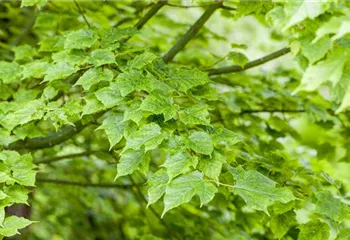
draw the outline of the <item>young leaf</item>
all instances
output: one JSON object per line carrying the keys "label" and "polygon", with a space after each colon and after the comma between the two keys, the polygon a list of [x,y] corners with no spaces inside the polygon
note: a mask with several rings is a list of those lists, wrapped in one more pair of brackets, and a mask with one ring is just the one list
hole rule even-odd
{"label": "young leaf", "polygon": [[238,65],[242,67],[248,62],[248,59],[243,53],[239,52],[230,52],[228,56],[228,59],[232,61],[232,64]]}
{"label": "young leaf", "polygon": [[148,191],[148,206],[156,202],[162,197],[165,192],[168,181],[169,183],[169,178],[165,169],[160,169],[151,176],[148,181],[149,188]]}
{"label": "young leaf", "polygon": [[11,62],[0,61],[0,80],[3,80],[3,83],[8,84],[17,81],[19,77],[18,78],[18,73],[19,65],[15,62],[9,63]]}
{"label": "young leaf", "polygon": [[208,108],[206,105],[194,105],[189,107],[188,107],[181,111],[180,110],[179,116],[181,121],[187,125],[187,124],[191,124],[196,125],[196,124],[209,125],[210,123]]}
{"label": "young leaf", "polygon": [[146,65],[150,63],[154,60],[158,58],[155,54],[148,52],[146,52],[140,55],[137,55],[135,58],[128,62],[128,66],[132,68],[139,69],[139,70],[143,69]]}
{"label": "young leaf", "polygon": [[296,218],[296,214],[292,211],[289,211],[283,214],[277,215],[272,216],[271,220],[270,221],[270,227],[275,236],[279,239],[281,239],[289,230],[289,229],[297,224]]}
{"label": "young leaf", "polygon": [[198,160],[195,156],[191,156],[188,152],[186,152],[179,151],[174,154],[169,154],[166,159],[163,165],[163,166],[167,168],[167,172],[169,179],[169,181],[181,174],[183,174],[189,171],[191,167],[195,168],[198,162]]}
{"label": "young leaf", "polygon": [[299,227],[300,231],[299,235],[298,236],[298,240],[328,240],[330,236],[330,227],[325,223],[321,222],[318,220],[316,221],[311,221],[305,224],[304,224]]}
{"label": "young leaf", "polygon": [[113,77],[114,77],[113,73],[110,69],[104,68],[106,69],[98,68],[91,68],[85,72],[78,80],[75,84],[76,85],[81,85],[84,89],[85,90],[89,90],[93,85],[102,81],[108,81],[108,82],[112,81]]}
{"label": "young leaf", "polygon": [[197,171],[186,174],[188,175],[183,175],[175,179],[167,186],[164,198],[164,209],[162,214],[162,218],[166,212],[174,208],[179,206],[184,203],[188,203],[196,194],[199,196],[201,202],[201,206],[211,201],[214,197],[217,190],[214,184],[205,181],[201,173]]}
{"label": "young leaf", "polygon": [[311,43],[312,38],[308,37],[310,38],[305,38],[301,40],[300,39],[301,47],[301,52],[308,60],[310,64],[312,64],[319,60],[323,58],[327,52],[331,49],[332,45],[332,43],[329,38],[325,37],[321,39],[315,43]]}
{"label": "young leaf", "polygon": [[318,29],[316,33],[316,37],[313,41],[314,43],[326,35],[331,34],[337,34],[331,38],[333,41],[340,38],[349,32],[350,17],[348,16],[342,16],[340,17],[334,17],[332,18]]}
{"label": "young leaf", "polygon": [[151,94],[153,95],[148,95],[142,102],[140,109],[146,111],[150,112],[154,114],[163,114],[165,122],[175,117],[177,112],[178,106],[173,104],[173,98],[164,96],[159,94]]}
{"label": "young leaf", "polygon": [[209,82],[210,82],[210,80],[207,73],[199,71],[200,70],[195,69],[189,70],[191,69],[179,69],[175,68],[177,69],[171,69],[170,76],[167,80],[168,84],[174,86],[174,88],[179,90],[183,92],[187,92],[190,89],[197,86],[203,85]]}
{"label": "young leaf", "polygon": [[301,83],[297,90],[298,91],[302,90],[307,91],[313,91],[319,87],[319,86],[327,81],[333,82],[333,86],[338,83],[338,82],[342,76],[343,72],[344,65],[346,60],[346,55],[343,51],[339,50],[334,52],[329,56],[328,56],[326,60],[320,62],[315,65],[309,66],[306,70],[301,81]]}
{"label": "young leaf", "polygon": [[122,121],[123,117],[123,115],[119,113],[112,113],[107,116],[107,117],[102,123],[102,125],[95,130],[103,129],[105,131],[109,141],[110,145],[110,149],[111,149],[121,140],[123,136],[126,123]]}
{"label": "young leaf", "polygon": [[115,62],[115,58],[114,53],[108,50],[104,49],[97,49],[91,53],[91,58],[90,56],[89,62],[96,67],[98,67],[107,64],[114,64]]}
{"label": "young leaf", "polygon": [[95,95],[97,99],[101,102],[102,102],[106,109],[107,108],[111,108],[117,105],[123,101],[124,99],[120,94],[120,92],[115,83],[113,83],[108,87],[106,87],[102,88],[95,92]]}
{"label": "young leaf", "polygon": [[59,62],[57,63],[52,65],[47,69],[46,74],[43,81],[45,82],[47,81],[51,81],[59,79],[62,79],[67,77],[78,71],[79,69],[76,67],[67,62]]}
{"label": "young leaf", "polygon": [[104,109],[104,105],[94,96],[96,95],[89,95],[84,98],[85,104],[83,108],[82,116],[98,112]]}
{"label": "young leaf", "polygon": [[128,136],[126,137],[127,139],[126,148],[131,148],[137,150],[141,148],[144,144],[146,152],[148,150],[149,150],[153,149],[159,145],[163,140],[163,136],[162,135],[160,126],[155,123],[150,123],[140,127],[137,131],[133,132]]}
{"label": "young leaf", "polygon": [[323,214],[335,221],[340,222],[348,215],[349,211],[347,205],[342,202],[338,199],[333,197],[333,195],[328,191],[320,191],[315,193],[317,199],[316,206],[316,212]]}
{"label": "young leaf", "polygon": [[207,132],[196,132],[192,133],[189,137],[189,147],[193,150],[198,153],[206,154],[207,155],[211,155],[214,149],[213,145],[212,140],[209,134],[205,133]]}
{"label": "young leaf", "polygon": [[9,216],[4,219],[3,226],[4,227],[0,228],[0,236],[10,237],[19,233],[18,230],[26,227],[32,223],[33,222],[22,217],[13,216]]}
{"label": "young leaf", "polygon": [[119,162],[117,166],[117,171],[118,171],[117,175],[115,179],[119,178],[119,177],[131,174],[140,167],[140,165],[144,164],[146,165],[149,161],[149,155],[144,152],[144,150],[137,150],[129,149],[121,153]]}
{"label": "young leaf", "polygon": [[284,30],[286,30],[292,26],[308,18],[313,19],[320,15],[329,9],[330,5],[328,2],[316,2],[307,0],[305,1],[290,1],[286,2],[285,10],[286,14],[288,20],[284,28]]}
{"label": "young leaf", "polygon": [[133,69],[130,69],[129,71],[119,74],[117,78],[117,83],[121,93],[123,97],[134,91],[139,91],[144,90],[148,92],[152,92],[155,88],[156,89],[162,88],[162,84],[153,77],[152,75],[148,74],[145,76],[141,71]]}
{"label": "young leaf", "polygon": [[199,164],[198,168],[202,171],[204,175],[217,181],[218,181],[218,177],[220,176],[223,163],[227,162],[226,161],[226,156],[216,151],[213,152],[213,157],[211,158],[204,156],[200,158]]}
{"label": "young leaf", "polygon": [[270,179],[258,172],[254,170],[244,171],[243,169],[239,169],[239,174],[231,170],[231,172],[236,179],[236,183],[232,191],[233,193],[237,194],[242,197],[249,206],[257,210],[261,210],[268,214],[267,207],[271,205],[277,201],[284,203],[286,203],[295,199],[296,199],[292,193],[288,188],[275,188],[276,183]]}
{"label": "young leaf", "polygon": [[42,78],[45,74],[50,65],[48,62],[34,61],[33,62],[22,65],[23,70],[22,71],[22,79],[33,78]]}
{"label": "young leaf", "polygon": [[74,31],[69,33],[66,37],[66,39],[64,44],[64,48],[67,49],[85,49],[90,47],[95,43],[97,42],[98,38],[98,37],[93,30],[89,29],[79,29],[81,30]]}

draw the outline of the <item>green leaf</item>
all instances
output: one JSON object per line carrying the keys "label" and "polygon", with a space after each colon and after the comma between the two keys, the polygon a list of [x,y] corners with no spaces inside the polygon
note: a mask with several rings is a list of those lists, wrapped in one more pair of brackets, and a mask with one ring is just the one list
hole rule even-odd
{"label": "green leaf", "polygon": [[166,212],[174,208],[179,206],[184,203],[188,203],[195,195],[198,195],[201,203],[201,206],[211,201],[214,197],[217,191],[217,187],[213,184],[204,180],[202,174],[197,171],[190,173],[186,175],[182,175],[175,179],[167,186],[166,191],[164,198],[164,209],[162,214],[162,218]]}
{"label": "green leaf", "polygon": [[326,35],[331,34],[337,34],[332,37],[333,41],[342,37],[349,32],[350,17],[348,16],[343,16],[341,17],[334,17],[324,24],[318,29],[316,33],[316,37],[313,41],[313,42],[317,42],[318,41]]}
{"label": "green leaf", "polygon": [[140,149],[144,144],[146,152],[148,150],[149,150],[153,149],[159,145],[163,140],[161,129],[159,125],[155,123],[150,123],[142,126],[136,131],[132,132],[129,136],[126,136],[127,140],[126,146],[127,148],[131,148],[135,150],[136,150]]}
{"label": "green leaf", "polygon": [[98,37],[93,30],[87,29],[80,29],[80,30],[69,32],[71,33],[67,34],[64,46],[65,49],[85,49],[90,47],[97,42],[98,38]]}
{"label": "green leaf", "polygon": [[161,165],[167,168],[167,172],[169,179],[169,181],[181,174],[183,174],[189,171],[191,167],[195,168],[198,162],[198,161],[197,157],[193,156],[191,156],[188,152],[178,151],[174,154],[169,154],[166,159],[163,165]]}
{"label": "green leaf", "polygon": [[183,92],[187,92],[190,89],[197,86],[203,85],[210,82],[210,80],[207,73],[199,71],[200,70],[194,69],[177,68],[175,69],[171,69],[170,76],[170,77],[166,80],[168,84],[174,86],[174,88],[179,90]]}
{"label": "green leaf", "polygon": [[168,97],[158,94],[151,94],[153,95],[148,95],[142,102],[140,109],[146,111],[150,112],[154,114],[163,114],[164,116],[164,120],[167,121],[175,117],[177,112],[178,106],[173,104],[173,99],[172,97]]}
{"label": "green leaf", "polygon": [[201,132],[196,132],[192,133],[189,137],[189,147],[193,150],[198,153],[206,154],[207,155],[211,155],[214,149],[211,137],[210,136],[210,135],[205,132],[199,131]]}
{"label": "green leaf", "polygon": [[284,203],[286,203],[295,199],[296,199],[292,193],[288,188],[275,188],[276,183],[270,179],[258,172],[254,170],[245,171],[241,168],[238,168],[238,173],[230,170],[233,175],[236,179],[236,183],[232,191],[233,193],[237,194],[243,198],[248,205],[254,209],[263,211],[269,215],[267,207],[271,205],[277,201]]}
{"label": "green leaf", "polygon": [[232,61],[233,64],[238,65],[242,67],[248,62],[248,59],[243,53],[239,52],[230,52],[228,56],[228,59]]}
{"label": "green leaf", "polygon": [[25,45],[18,46],[13,49],[13,50],[15,54],[15,59],[16,61],[25,60],[31,60],[34,54],[35,54],[35,50],[29,45],[25,44]]}
{"label": "green leaf", "polygon": [[115,113],[113,113],[109,114],[106,119],[101,123],[103,124],[96,129],[96,130],[103,129],[105,132],[108,138],[110,145],[110,149],[111,149],[122,139],[124,132],[125,126],[125,122],[122,122],[123,116],[122,114],[113,112]]}
{"label": "green leaf", "polygon": [[143,52],[145,53],[136,56],[135,58],[128,62],[129,67],[141,70],[142,69],[148,64],[152,62],[154,60],[158,58],[155,54],[148,52]]}
{"label": "green leaf", "polygon": [[337,236],[335,240],[350,240],[350,228],[345,228],[347,229],[342,229]]}
{"label": "green leaf", "polygon": [[140,165],[145,164],[145,165],[149,163],[149,155],[144,152],[144,150],[138,150],[128,149],[121,154],[119,162],[117,166],[117,171],[118,171],[117,175],[115,179],[119,178],[119,177],[131,174],[136,170],[139,169]]}
{"label": "green leaf", "polygon": [[102,102],[106,109],[107,108],[111,108],[121,103],[124,99],[121,95],[120,92],[115,83],[113,83],[108,87],[106,87],[102,88],[95,92],[95,95],[100,102]]}
{"label": "green leaf", "polygon": [[325,223],[321,222],[317,220],[318,221],[311,221],[305,224],[301,224],[303,225],[299,226],[300,232],[298,236],[298,240],[328,240],[330,236],[330,227]]}
{"label": "green leaf", "polygon": [[15,127],[19,125],[22,125],[31,121],[40,119],[42,118],[44,114],[43,107],[45,106],[42,100],[37,99],[37,100],[30,101],[25,104],[22,105],[20,109],[14,112],[8,114],[0,120],[0,124],[6,128],[6,129],[11,130]]}
{"label": "green leaf", "polygon": [[86,58],[85,51],[78,49],[73,49],[69,50],[64,50],[57,53],[54,53],[52,56],[53,61],[56,62],[67,62],[71,64],[72,65],[81,65],[85,63],[86,62]]}
{"label": "green leaf", "polygon": [[270,226],[271,230],[275,236],[279,239],[281,239],[289,230],[289,229],[297,224],[296,217],[296,213],[295,215],[294,211],[289,211],[285,213],[280,215],[273,215],[270,221]]}
{"label": "green leaf", "polygon": [[123,97],[134,91],[139,91],[144,90],[150,93],[151,92],[156,89],[162,89],[163,85],[158,81],[150,74],[144,75],[141,71],[133,69],[128,70],[130,71],[124,72],[119,74],[117,78],[117,83],[120,90],[121,94]]}
{"label": "green leaf", "polygon": [[160,169],[151,176],[148,180],[149,189],[148,190],[148,203],[147,207],[152,204],[156,202],[162,197],[165,192],[168,181],[169,183],[169,178],[165,169]]}
{"label": "green leaf", "polygon": [[319,2],[309,1],[288,1],[285,6],[285,10],[286,14],[288,20],[284,27],[284,30],[286,30],[292,26],[293,26],[305,20],[306,19],[314,19],[325,12],[329,9],[330,5],[328,2],[324,2],[320,1]]}
{"label": "green leaf", "polygon": [[106,49],[97,49],[91,53],[91,56],[89,60],[90,63],[97,67],[107,64],[115,64],[115,58],[114,53]]}
{"label": "green leaf", "polygon": [[211,158],[204,156],[200,158],[199,165],[198,167],[204,175],[217,181],[221,173],[223,163],[227,162],[226,161],[226,156],[222,154],[217,151],[214,151],[213,154],[212,158]]}
{"label": "green leaf", "polygon": [[242,141],[242,137],[239,135],[223,127],[217,127],[219,128],[215,128],[213,133],[212,136],[213,144],[216,145],[220,144],[222,145],[226,145],[230,147]]}
{"label": "green leaf", "polygon": [[71,75],[79,70],[80,69],[76,67],[67,62],[59,62],[57,63],[52,65],[47,69],[46,74],[43,81],[45,82],[47,81],[51,81],[59,79],[63,79]]}
{"label": "green leaf", "polygon": [[59,51],[64,49],[64,44],[65,38],[61,36],[56,36],[49,38],[45,39],[40,42],[39,43],[40,46],[39,51],[42,52],[52,52]]}
{"label": "green leaf", "polygon": [[6,187],[4,188],[4,192],[8,195],[9,201],[12,203],[22,203],[29,204],[27,203],[28,197],[28,195],[31,191],[27,189],[22,186],[17,185],[13,185],[13,186]]}
{"label": "green leaf", "polygon": [[336,111],[336,115],[337,114],[345,110],[346,109],[348,109],[350,105],[350,85],[347,89],[342,101],[341,105],[339,107]]}
{"label": "green leaf", "polygon": [[0,236],[10,237],[14,235],[19,233],[18,230],[26,227],[32,223],[33,222],[22,217],[12,216],[10,216],[5,218],[3,224],[3,228],[0,228]]}
{"label": "green leaf", "polygon": [[315,193],[316,199],[317,197],[316,208],[316,212],[325,215],[335,221],[340,222],[348,215],[349,210],[346,204],[343,203],[340,199],[334,198],[332,194],[328,191],[320,191]]}
{"label": "green leaf", "polygon": [[43,78],[47,70],[50,66],[51,65],[47,62],[33,61],[33,62],[22,65],[23,70],[22,71],[22,79],[33,78]]}
{"label": "green leaf", "polygon": [[308,60],[310,64],[312,64],[321,59],[322,59],[331,48],[332,47],[332,43],[329,38],[325,37],[321,39],[315,43],[311,43],[312,38],[308,37],[310,38],[305,38],[301,40],[300,39],[301,47],[301,52]]}
{"label": "green leaf", "polygon": [[3,223],[5,218],[5,208],[1,207],[0,210],[0,227],[3,227]]}
{"label": "green leaf", "polygon": [[28,7],[36,5],[40,7],[44,6],[47,2],[49,0],[22,0],[21,3],[21,7]]}
{"label": "green leaf", "polygon": [[84,98],[85,104],[83,108],[82,116],[98,112],[104,109],[104,105],[97,99],[95,95],[89,95]]}
{"label": "green leaf", "polygon": [[299,90],[308,91],[313,91],[319,87],[322,84],[328,81],[332,82],[333,86],[336,85],[342,76],[347,54],[342,51],[338,49],[338,50],[334,52],[324,60],[319,62],[315,65],[312,65],[308,67],[303,75],[300,86],[298,87],[296,91],[301,91]]}
{"label": "green leaf", "polygon": [[246,50],[248,48],[247,45],[243,44],[233,43],[231,43],[231,48],[236,48]]}
{"label": "green leaf", "polygon": [[122,29],[116,28],[109,28],[107,29],[102,31],[101,34],[101,44],[102,48],[106,48],[110,50],[113,50],[119,47],[120,46],[119,41],[122,41],[120,40],[125,39],[134,35],[138,33],[139,31],[135,28],[126,28]]}
{"label": "green leaf", "polygon": [[0,79],[3,80],[3,83],[8,84],[14,82],[16,82],[19,78],[18,69],[19,71],[19,66],[18,64],[14,62],[10,63],[11,62],[0,61]]}
{"label": "green leaf", "polygon": [[141,102],[137,101],[133,103],[129,106],[130,107],[126,109],[124,113],[124,117],[123,121],[125,122],[126,121],[131,120],[137,124],[137,126],[143,117],[143,112],[144,111],[140,110],[140,103]]}
{"label": "green leaf", "polygon": [[113,72],[109,69],[105,68],[106,69],[98,68],[91,68],[85,72],[78,80],[75,84],[76,85],[81,85],[84,89],[85,90],[89,90],[93,85],[102,81],[106,81],[111,82],[114,76]]}
{"label": "green leaf", "polygon": [[190,124],[197,125],[195,124],[210,125],[210,122],[208,108],[206,105],[201,105],[197,104],[199,105],[193,105],[184,109],[185,110],[180,111],[179,114],[180,120],[187,125]]}

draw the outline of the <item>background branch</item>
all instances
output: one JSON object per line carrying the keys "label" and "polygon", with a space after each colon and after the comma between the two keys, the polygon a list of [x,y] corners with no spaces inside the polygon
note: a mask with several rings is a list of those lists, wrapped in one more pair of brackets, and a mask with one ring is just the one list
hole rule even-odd
{"label": "background branch", "polygon": [[223,2],[219,2],[214,4],[207,8],[207,9],[202,15],[190,28],[177,42],[163,57],[164,62],[168,63],[169,62],[181,51],[194,36],[198,33],[201,28],[210,17],[215,11],[217,9],[221,7]]}
{"label": "background branch", "polygon": [[229,73],[238,72],[242,71],[258,66],[275,59],[284,55],[290,52],[290,47],[286,47],[284,48],[260,58],[247,63],[246,65],[242,67],[239,65],[234,65],[225,67],[209,69],[205,71],[207,71],[209,76],[224,74]]}
{"label": "background branch", "polygon": [[71,181],[54,179],[49,179],[37,177],[36,180],[37,183],[44,183],[62,185],[67,185],[83,187],[105,188],[110,188],[129,189],[135,186],[135,185],[139,186],[143,186],[145,184],[137,184],[135,183],[126,185],[118,184],[96,183],[98,184],[91,183]]}

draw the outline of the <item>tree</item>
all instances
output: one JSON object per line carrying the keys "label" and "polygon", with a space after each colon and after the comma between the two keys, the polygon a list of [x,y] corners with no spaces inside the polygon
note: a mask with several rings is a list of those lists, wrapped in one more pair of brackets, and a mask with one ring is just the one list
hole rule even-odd
{"label": "tree", "polygon": [[350,4],[346,1],[168,1],[66,1],[25,0],[21,2],[1,1],[0,60],[0,177],[1,181],[0,236],[13,237],[22,228],[20,239],[313,239],[349,239],[350,135],[349,34]]}

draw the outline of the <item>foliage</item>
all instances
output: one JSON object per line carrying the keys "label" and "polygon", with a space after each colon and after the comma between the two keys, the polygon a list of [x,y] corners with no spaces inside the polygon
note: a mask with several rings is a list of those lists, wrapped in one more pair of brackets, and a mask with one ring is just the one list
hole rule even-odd
{"label": "foliage", "polygon": [[[349,32],[350,4],[345,1],[192,1],[69,1],[23,0],[22,2],[4,1],[0,3],[0,86],[0,178],[3,183],[0,192],[0,237],[11,237],[24,227],[20,239],[311,239],[348,239],[350,222],[349,210],[350,172],[350,112]],[[18,212],[24,204],[30,215]]]}

